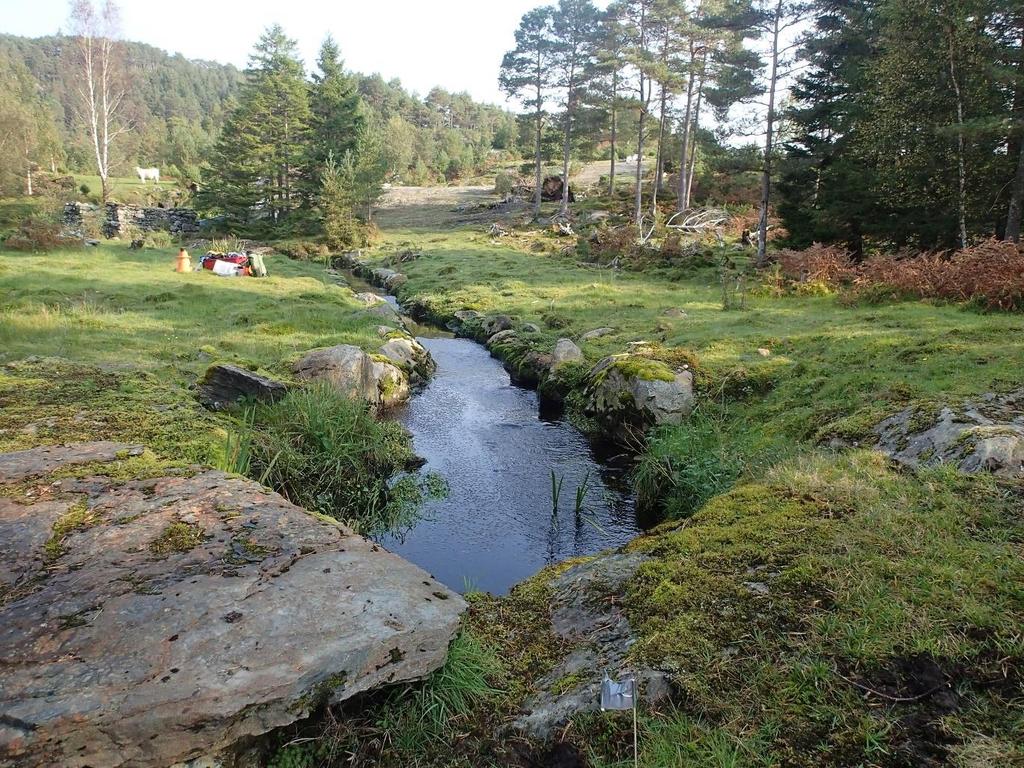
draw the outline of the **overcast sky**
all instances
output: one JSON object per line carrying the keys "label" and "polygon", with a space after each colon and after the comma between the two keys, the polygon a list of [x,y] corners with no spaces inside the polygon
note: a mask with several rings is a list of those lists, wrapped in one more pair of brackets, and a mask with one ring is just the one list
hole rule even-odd
{"label": "overcast sky", "polygon": [[[496,83],[502,54],[514,44],[514,32],[523,13],[543,2],[537,0],[232,0],[119,0],[125,37],[193,58],[208,59],[244,67],[254,43],[264,28],[277,21],[298,42],[308,71],[321,42],[329,32],[339,43],[347,68],[364,73],[378,72],[387,79],[398,77],[406,87],[425,95],[435,84],[452,91],[468,91],[476,100],[505,105]],[[36,37],[67,29],[68,0],[0,0],[0,32]]]}

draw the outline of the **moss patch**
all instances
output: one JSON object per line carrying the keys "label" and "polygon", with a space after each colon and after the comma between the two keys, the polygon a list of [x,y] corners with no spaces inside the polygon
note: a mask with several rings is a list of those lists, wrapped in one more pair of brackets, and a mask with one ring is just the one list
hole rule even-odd
{"label": "moss patch", "polygon": [[166,556],[176,553],[188,552],[201,544],[204,539],[204,531],[199,525],[179,521],[170,524],[150,543],[149,548],[154,555],[161,556]]}
{"label": "moss patch", "polygon": [[56,560],[65,553],[65,540],[72,533],[88,528],[98,520],[94,511],[90,509],[85,501],[81,500],[75,503],[53,524],[51,536],[44,545],[44,553],[47,559]]}

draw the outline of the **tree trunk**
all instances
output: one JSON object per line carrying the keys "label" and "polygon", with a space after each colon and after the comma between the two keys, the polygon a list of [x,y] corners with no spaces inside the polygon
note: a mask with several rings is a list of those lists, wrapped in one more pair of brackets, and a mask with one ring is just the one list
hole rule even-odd
{"label": "tree trunk", "polygon": [[762,176],[762,183],[757,252],[755,267],[762,268],[768,265],[767,246],[767,229],[771,187],[773,132],[775,116],[775,101],[777,81],[779,37],[783,0],[778,0],[773,21],[772,49],[766,136]]}
{"label": "tree trunk", "polygon": [[[687,169],[689,154],[691,112],[694,80],[692,66],[688,78],[686,104],[684,115],[682,131],[682,144],[680,158],[680,168],[677,193],[677,211],[682,212],[687,208],[688,173]],[[694,53],[692,40],[690,46],[691,64]]]}
{"label": "tree trunk", "polygon": [[952,27],[949,31],[949,69],[956,100],[958,125],[957,142],[958,183],[957,198],[959,241],[961,248],[967,248],[966,209],[966,180],[965,157],[964,118],[963,100],[956,73],[954,53],[954,33]]}
{"label": "tree trunk", "polygon": [[696,103],[694,109],[692,121],[693,126],[690,138],[691,149],[685,194],[682,210],[688,209],[690,205],[698,145],[698,135],[699,121],[702,103],[703,88],[705,81],[707,56],[706,48],[702,58],[701,72],[698,79]]}
{"label": "tree trunk", "polygon": [[616,157],[617,105],[617,97],[618,71],[613,73],[612,85],[611,108],[611,155],[610,162],[609,195],[610,197],[614,196],[615,188]]}
{"label": "tree trunk", "polygon": [[665,87],[662,85],[660,97],[660,107],[659,130],[657,149],[656,155],[655,176],[652,193],[651,208],[652,217],[657,215],[657,209],[658,195],[662,185],[663,173],[663,164],[664,142],[666,119],[666,106],[667,96]]}
{"label": "tree trunk", "polygon": [[1022,219],[1024,212],[1024,29],[1022,31],[1018,55],[1017,80],[1014,97],[1014,110],[1015,124],[1011,127],[1016,129],[1017,135],[1011,134],[1008,140],[1008,148],[1011,154],[1016,150],[1018,159],[1015,177],[1011,185],[1011,194],[1008,208],[1004,239],[1011,242],[1020,242]]}
{"label": "tree trunk", "polygon": [[1021,142],[1021,146],[1018,152],[1017,168],[1009,205],[1004,239],[1011,242],[1020,242],[1022,221],[1022,213],[1024,213],[1024,142]]}
{"label": "tree trunk", "polygon": [[542,169],[541,162],[543,102],[542,97],[542,79],[543,75],[541,54],[538,49],[536,63],[536,78],[535,82],[536,90],[535,139],[535,186],[533,212],[533,217],[535,221],[540,218],[541,204]]}
{"label": "tree trunk", "polygon": [[636,225],[639,227],[642,222],[642,167],[644,136],[644,126],[646,114],[646,110],[643,104],[643,95],[644,89],[643,76],[641,75],[640,85],[641,101],[640,110],[638,120],[637,145],[637,166],[635,176],[636,185],[635,190],[635,204],[634,217]]}
{"label": "tree trunk", "polygon": [[563,146],[562,198],[560,208],[560,215],[567,215],[569,211],[569,170],[571,146],[572,114],[575,86],[575,67],[571,64],[567,88],[565,127]]}

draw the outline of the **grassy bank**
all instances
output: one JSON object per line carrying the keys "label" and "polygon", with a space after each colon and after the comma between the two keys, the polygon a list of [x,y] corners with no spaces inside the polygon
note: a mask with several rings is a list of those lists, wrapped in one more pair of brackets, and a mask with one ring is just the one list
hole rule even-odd
{"label": "grassy bank", "polygon": [[[462,309],[508,313],[541,329],[530,335],[541,348],[602,326],[615,332],[580,344],[589,363],[624,349],[632,341],[653,341],[656,358],[696,361],[699,405],[690,423],[655,432],[637,471],[640,490],[659,501],[670,521],[630,547],[651,556],[622,597],[639,638],[631,658],[671,673],[675,703],[641,715],[642,764],[652,766],[1024,765],[1022,709],[1024,489],[1019,482],[962,474],[947,468],[910,473],[896,468],[870,449],[872,427],[885,416],[914,403],[926,412],[972,395],[1020,388],[1024,351],[1020,314],[984,314],[963,306],[912,301],[849,305],[838,295],[785,293],[751,283],[724,301],[719,269],[701,261],[620,273],[579,264],[566,239],[535,233],[494,240],[479,225],[432,231],[396,219],[376,255],[383,263],[399,250],[423,253],[398,267],[409,278],[399,291],[444,317]],[[481,604],[487,619],[479,626],[506,661],[506,690],[528,691],[547,666],[516,661],[550,654],[522,636],[522,625],[542,639],[545,635],[544,573],[509,599]],[[577,717],[563,733],[594,766],[631,765],[631,725],[625,718]]]}
{"label": "grassy bank", "polygon": [[[176,248],[130,251],[125,243],[109,243],[93,248],[33,254],[0,251],[0,450],[16,450],[46,444],[99,439],[141,443],[150,449],[142,459],[130,459],[123,471],[154,473],[198,463],[250,474],[282,490],[316,488],[321,499],[358,495],[359,501],[333,511],[354,520],[366,506],[385,516],[386,479],[409,458],[408,447],[394,425],[379,426],[364,411],[340,398],[317,397],[312,405],[297,394],[276,406],[261,408],[246,421],[245,414],[211,414],[198,404],[192,387],[213,362],[229,362],[290,383],[292,363],[309,348],[351,343],[374,351],[382,342],[376,330],[381,318],[367,314],[348,289],[329,280],[321,264],[271,256],[267,259],[270,278],[220,278],[209,272],[174,273]],[[329,487],[332,463],[346,468],[344,489]],[[284,456],[269,474],[267,451]],[[242,440],[252,457],[237,455]],[[316,434],[302,435],[310,424],[317,424]],[[316,484],[300,476],[304,473],[316,473]],[[349,439],[326,440],[335,433]],[[310,440],[320,445],[311,455]]]}

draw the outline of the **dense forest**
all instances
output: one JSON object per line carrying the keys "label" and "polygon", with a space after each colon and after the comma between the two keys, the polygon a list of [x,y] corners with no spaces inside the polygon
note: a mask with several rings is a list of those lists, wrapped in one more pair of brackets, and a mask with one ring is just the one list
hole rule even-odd
{"label": "dense forest", "polygon": [[[764,239],[777,214],[792,245],[839,241],[860,257],[869,243],[892,247],[962,247],[981,236],[1019,238],[1024,177],[1024,10],[1005,0],[927,3],[916,0],[817,0],[808,4],[781,0],[700,0],[694,4],[661,0],[617,0],[602,13],[589,0],[564,0],[526,13],[500,71],[501,86],[525,105],[524,119],[533,126],[532,148],[537,174],[557,142],[564,168],[596,139],[619,158],[632,154],[654,158],[647,202],[637,169],[634,214],[637,224],[659,216],[659,199],[672,201],[665,212],[688,209],[692,202],[729,203],[720,190],[694,189],[694,178],[758,167],[760,174],[760,263],[765,261]],[[759,147],[740,151],[694,140],[709,121],[715,128],[714,138],[735,146],[745,136],[759,137]]]}

